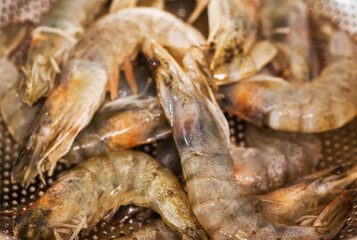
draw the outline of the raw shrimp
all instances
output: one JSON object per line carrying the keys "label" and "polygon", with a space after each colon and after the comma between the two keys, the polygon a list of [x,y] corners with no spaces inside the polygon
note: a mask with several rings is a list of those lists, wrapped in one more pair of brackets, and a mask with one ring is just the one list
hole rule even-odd
{"label": "raw shrimp", "polygon": [[182,236],[183,239],[207,239],[206,235],[196,221],[192,213],[185,194],[175,176],[159,162],[146,154],[132,151],[123,151],[121,152],[111,152],[91,158],[75,167],[66,173],[37,201],[18,218],[14,231],[14,235],[29,239],[74,239],[82,228],[90,229],[104,216],[107,211],[120,205],[131,204],[150,208],[160,214],[164,222]]}
{"label": "raw shrimp", "polygon": [[146,240],[153,239],[160,239],[164,240],[165,239],[176,240],[180,240],[181,238],[160,219],[158,219],[148,224],[127,236],[122,237],[118,238],[114,238],[113,240],[133,240],[137,239],[141,240],[148,239]]}
{"label": "raw shrimp", "polygon": [[317,75],[318,65],[317,57],[310,38],[309,20],[307,11],[307,4],[301,0],[296,1],[288,0],[267,0],[261,2],[261,27],[263,37],[269,39],[279,50],[276,60],[273,60],[273,66],[280,72],[281,76],[290,81],[309,81]]}
{"label": "raw shrimp", "polygon": [[321,143],[315,136],[296,133],[289,133],[277,132],[265,129],[259,129],[251,125],[246,126],[245,136],[248,147],[238,147],[231,144],[230,152],[234,162],[234,167],[235,177],[238,183],[248,186],[250,192],[257,193],[270,191],[296,179],[314,171],[318,163],[321,151]]}
{"label": "raw shrimp", "polygon": [[[334,199],[340,195],[341,192],[357,178],[357,167],[353,167],[353,168],[342,173],[341,174],[341,169],[324,170],[305,177],[291,185],[266,194],[257,196],[258,200],[256,207],[259,211],[274,217],[305,225],[315,221],[317,217],[328,204]],[[341,215],[349,213],[347,208],[343,208],[342,206],[335,206],[334,211],[341,211]],[[343,197],[339,197],[346,198],[347,194]],[[351,201],[351,196],[348,197]]]}
{"label": "raw shrimp", "polygon": [[304,239],[331,239],[336,232],[331,232],[325,228],[338,230],[343,224],[346,217],[332,211],[328,212],[328,219],[333,219],[336,213],[338,217],[331,222],[327,220],[324,224],[314,227],[289,226],[281,223],[272,222],[263,215],[255,212],[252,204],[243,194],[244,189],[234,181],[233,163],[229,153],[227,136],[228,130],[223,128],[218,115],[218,107],[202,95],[176,62],[167,52],[158,45],[153,46],[154,58],[148,62],[156,66],[155,75],[160,100],[170,124],[181,160],[184,175],[186,182],[190,204],[197,219],[209,235],[215,240],[240,239],[265,239],[269,240]]}
{"label": "raw shrimp", "polygon": [[264,41],[256,42],[258,25],[258,12],[257,14],[258,4],[256,0],[211,0],[208,6],[209,28],[209,36],[208,41],[210,46],[213,46],[215,50],[213,58],[210,66],[215,80],[217,84],[224,84],[242,79],[253,75],[273,58],[277,53],[275,46],[268,41]]}
{"label": "raw shrimp", "polygon": [[23,69],[25,77],[20,84],[20,93],[23,99],[27,104],[32,105],[40,98],[47,95],[54,85],[56,74],[60,73],[61,69],[61,64],[65,64],[71,50],[76,43],[79,36],[83,31],[83,29],[99,12],[108,0],[60,0],[53,5],[50,11],[44,19],[41,25],[33,30],[32,35],[32,40],[26,64]]}
{"label": "raw shrimp", "polygon": [[118,101],[116,108],[99,113],[95,115],[92,121],[76,138],[68,154],[63,157],[66,162],[75,163],[81,162],[86,158],[109,151],[116,150],[127,149],[158,140],[170,134],[170,128],[167,123],[163,112],[157,98],[143,99],[134,99],[129,97],[128,102],[121,103]]}
{"label": "raw shrimp", "polygon": [[29,125],[34,119],[36,113],[39,107],[31,108],[23,103],[20,98],[18,98],[16,91],[18,82],[20,77],[16,67],[9,59],[16,48],[21,44],[28,33],[30,27],[26,24],[16,24],[9,26],[0,33],[0,103],[1,115],[5,122],[10,133],[16,141],[22,143],[24,137]]}
{"label": "raw shrimp", "polygon": [[22,143],[24,139],[26,133],[29,128],[30,124],[34,121],[36,115],[39,110],[40,106],[38,104],[32,107],[30,107],[22,102],[22,101],[18,96],[16,92],[18,82],[20,78],[19,73],[15,65],[13,64],[5,58],[0,58],[0,103],[1,115],[6,124],[7,128],[10,133],[18,143]]}
{"label": "raw shrimp", "polygon": [[[173,53],[182,54],[182,50],[188,49],[191,45],[200,45],[204,43],[204,37],[196,30],[171,14],[152,8],[134,8],[122,10],[103,18],[90,28],[85,34],[74,50],[73,55],[60,76],[59,83],[51,92],[45,102],[31,131],[30,131],[12,171],[12,181],[27,183],[39,173],[42,179],[42,172],[49,169],[51,174],[57,161],[69,151],[74,139],[83,128],[88,124],[95,112],[103,101],[107,85],[114,86],[119,74],[119,68],[125,59],[135,56],[139,47],[147,38],[151,38],[172,50]],[[117,88],[110,89],[117,92]]]}
{"label": "raw shrimp", "polygon": [[[357,61],[355,56],[351,56],[356,47],[352,40],[344,32],[338,31],[332,34],[329,42],[330,50],[329,63],[323,70],[320,75],[311,82],[300,83],[298,82],[287,82],[280,78],[276,78],[269,76],[259,75],[238,84],[227,86],[222,86],[220,91],[224,96],[222,103],[222,107],[229,112],[235,114],[248,121],[260,126],[267,126],[277,130],[297,132],[320,132],[337,128],[343,125],[357,115]],[[346,43],[342,47],[340,43]]]}

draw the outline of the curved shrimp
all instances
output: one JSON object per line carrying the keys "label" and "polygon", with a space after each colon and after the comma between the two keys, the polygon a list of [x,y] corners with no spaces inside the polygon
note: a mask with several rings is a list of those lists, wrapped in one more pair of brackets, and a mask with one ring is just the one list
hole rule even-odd
{"label": "curved shrimp", "polygon": [[245,136],[248,147],[238,147],[230,145],[230,153],[234,162],[234,169],[235,177],[238,183],[249,187],[249,192],[258,193],[270,191],[314,171],[317,165],[321,151],[321,142],[315,136],[302,134],[277,132],[271,130],[259,129],[251,125],[248,125],[245,132]]}
{"label": "curved shrimp", "polygon": [[272,1],[262,1],[261,14],[261,27],[263,37],[269,39],[279,50],[277,57],[273,64],[285,79],[303,82],[308,81],[313,77],[317,75],[318,65],[317,57],[310,38],[310,34],[307,4],[302,1],[288,1],[274,0]]}
{"label": "curved shrimp", "polygon": [[[311,82],[287,82],[280,78],[276,78],[268,76],[259,75],[238,84],[228,86],[224,86],[219,90],[224,96],[222,103],[223,108],[228,111],[239,116],[244,119],[260,126],[268,126],[276,130],[311,133],[312,132],[320,132],[333,129],[340,127],[356,116],[357,112],[357,60],[351,54],[356,48],[355,44],[345,33],[338,31],[331,35],[330,42],[330,62],[323,70],[320,75]],[[341,49],[341,42],[346,43]]]}
{"label": "curved shrimp", "polygon": [[124,240],[143,239],[165,239],[176,240],[180,240],[181,238],[160,219],[158,219],[146,225],[134,232],[127,236],[112,239],[115,240]]}
{"label": "curved shrimp", "polygon": [[263,215],[255,212],[252,203],[243,195],[244,189],[234,181],[233,163],[229,153],[228,142],[226,136],[227,129],[223,128],[219,121],[217,106],[204,97],[191,81],[181,68],[169,54],[159,46],[153,45],[154,58],[148,62],[156,65],[155,76],[160,100],[166,115],[170,123],[181,161],[190,203],[197,219],[209,235],[215,240],[240,239],[265,239],[269,240],[304,239],[331,239],[331,232],[325,228],[335,229],[339,228],[346,218],[333,211],[329,212],[329,219],[334,219],[333,223],[326,220],[322,225],[312,227],[290,226],[280,223],[271,221]]}
{"label": "curved shrimp", "polygon": [[224,84],[242,79],[253,75],[273,58],[277,54],[277,50],[273,44],[268,41],[264,41],[256,42],[258,26],[258,2],[254,0],[211,0],[208,6],[209,26],[209,32],[208,43],[215,49],[212,61],[210,65],[214,79],[217,84]]}
{"label": "curved shrimp", "polygon": [[173,15],[153,8],[133,8],[123,10],[103,18],[90,28],[83,37],[74,50],[71,59],[63,70],[59,80],[59,84],[55,87],[46,100],[31,131],[30,131],[12,171],[12,181],[27,183],[39,173],[42,179],[42,172],[49,169],[51,174],[57,161],[68,152],[76,136],[89,122],[103,101],[107,85],[112,86],[114,82],[118,80],[119,69],[126,58],[135,56],[139,47],[144,43],[146,38],[151,38],[170,49],[175,54],[182,54],[182,49],[186,49],[193,45],[200,45],[204,43],[204,38],[199,32]]}
{"label": "curved shrimp", "polygon": [[152,142],[165,137],[170,134],[170,129],[156,97],[149,99],[140,99],[132,101],[127,104],[117,104],[116,109],[99,113],[95,115],[92,121],[76,138],[67,155],[62,158],[67,162],[76,163],[83,161],[86,158],[109,151],[127,149]]}
{"label": "curved shrimp", "polygon": [[54,85],[56,74],[61,73],[61,64],[65,64],[68,58],[69,53],[76,43],[79,36],[83,31],[83,29],[99,12],[106,2],[106,0],[62,0],[55,3],[48,14],[43,20],[42,24],[33,30],[32,35],[32,40],[26,64],[23,69],[25,77],[19,85],[21,97],[27,104],[32,105],[40,98],[47,95]]}
{"label": "curved shrimp", "polygon": [[145,153],[130,151],[121,152],[111,152],[91,158],[75,167],[66,173],[36,202],[20,216],[14,229],[14,234],[28,239],[64,239],[74,239],[82,228],[90,229],[103,217],[108,210],[121,205],[132,204],[150,208],[159,213],[166,224],[185,239],[208,239],[196,221],[192,213],[185,194],[182,190],[180,184],[172,173],[160,163]]}

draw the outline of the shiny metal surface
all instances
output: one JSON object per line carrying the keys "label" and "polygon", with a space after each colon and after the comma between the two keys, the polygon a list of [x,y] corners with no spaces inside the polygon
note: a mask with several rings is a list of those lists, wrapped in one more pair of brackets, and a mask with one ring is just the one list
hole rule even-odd
{"label": "shiny metal surface", "polygon": [[[29,206],[37,199],[42,196],[44,192],[58,177],[60,173],[69,167],[62,164],[58,165],[52,177],[46,176],[46,185],[42,184],[37,177],[26,190],[20,184],[12,184],[10,181],[10,173],[12,164],[18,155],[19,145],[12,139],[0,116],[0,239],[18,239],[12,236],[12,230],[14,223],[14,217]],[[357,163],[357,118],[340,129],[316,135],[322,140],[323,148],[319,169],[334,165],[340,165],[347,166]],[[0,0],[0,28],[10,19],[2,16],[10,16],[9,13],[10,6],[13,6],[10,12],[14,14],[18,14],[24,19],[30,19],[35,22],[44,11],[42,7],[49,7],[46,4],[51,4],[54,0]],[[125,235],[143,225],[146,220],[138,219],[134,217],[125,222],[118,225],[112,225],[104,221],[97,224],[88,235],[81,234],[80,239],[97,240],[106,240],[111,238]],[[354,192],[353,207],[351,213],[346,224],[335,239],[355,239],[354,236],[357,236],[357,194]],[[184,19],[188,18],[188,14],[193,8],[193,0],[167,0],[167,9]],[[241,145],[245,145],[244,138],[244,122],[236,117],[228,115],[231,136],[231,140]],[[141,147],[139,149],[155,156],[157,143]],[[346,0],[308,0],[317,3],[321,2],[338,4],[349,1]],[[26,14],[15,7],[24,6],[20,4],[25,4],[30,9]],[[201,29],[206,29],[204,33],[207,34],[207,29],[201,20],[194,24]],[[353,23],[356,29],[351,32],[357,33],[357,24]],[[40,2],[46,3],[45,5],[35,5]],[[353,11],[356,15],[357,10]],[[357,2],[354,0],[348,2]]]}

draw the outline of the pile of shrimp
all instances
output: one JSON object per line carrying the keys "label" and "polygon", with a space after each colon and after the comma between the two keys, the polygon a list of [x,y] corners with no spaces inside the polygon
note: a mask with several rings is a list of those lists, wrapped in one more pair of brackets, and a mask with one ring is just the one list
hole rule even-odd
{"label": "pile of shrimp", "polygon": [[[357,48],[355,40],[326,17],[310,14],[308,3],[301,0],[196,0],[196,7],[186,22],[166,10],[164,0],[57,0],[39,22],[11,21],[0,29],[0,111],[13,138],[22,145],[18,158],[13,164],[11,178],[13,183],[21,183],[26,188],[36,176],[45,184],[45,174],[52,175],[57,163],[64,162],[71,166],[38,200],[17,216],[13,234],[23,239],[77,239],[90,231],[103,218],[114,223],[117,213],[127,220],[133,212],[156,211],[160,218],[127,236],[117,239],[215,239],[322,240],[332,239],[344,225],[351,210],[352,193],[349,187],[357,178],[357,165],[316,170],[321,157],[321,143],[314,134],[339,128],[357,116]],[[229,126],[224,112],[235,115],[246,121],[246,146],[238,146],[230,140]],[[207,7],[209,33],[206,37],[192,25]],[[155,157],[132,148],[154,142],[158,145]],[[26,53],[21,61],[13,56],[27,44]]]}

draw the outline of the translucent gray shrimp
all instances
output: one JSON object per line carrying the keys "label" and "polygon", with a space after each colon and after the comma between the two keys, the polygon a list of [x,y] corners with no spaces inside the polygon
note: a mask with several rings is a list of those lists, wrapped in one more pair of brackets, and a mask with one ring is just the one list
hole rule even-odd
{"label": "translucent gray shrimp", "polygon": [[[102,112],[97,113],[91,122],[76,138],[67,155],[62,158],[67,162],[74,163],[80,162],[87,158],[102,153],[115,150],[129,149],[140,145],[149,143],[165,137],[170,134],[170,130],[163,112],[157,98],[141,99],[128,98],[128,103],[118,101],[116,108]],[[102,108],[105,108],[105,104]]]}
{"label": "translucent gray shrimp", "polygon": [[17,95],[16,91],[20,76],[17,68],[10,60],[11,56],[15,50],[24,40],[29,31],[29,26],[26,24],[14,24],[16,25],[11,25],[1,31],[0,32],[0,103],[1,115],[7,126],[7,129],[17,142],[22,143],[30,123],[33,122],[35,115],[38,111],[39,106],[31,108],[23,103]]}
{"label": "translucent gray shrimp", "polygon": [[104,100],[107,85],[112,92],[118,93],[117,83],[120,69],[125,59],[132,59],[148,37],[167,47],[176,55],[182,54],[182,51],[189,48],[193,45],[200,45],[204,43],[204,37],[196,30],[171,14],[152,8],[131,8],[122,10],[101,19],[86,32],[73,51],[71,59],[66,65],[60,76],[59,82],[49,95],[38,115],[32,130],[28,132],[27,138],[12,171],[12,181],[27,183],[39,173],[41,178],[43,171],[50,170],[50,175],[58,160],[68,152],[75,138],[79,133],[89,122]]}
{"label": "translucent gray shrimp", "polygon": [[268,41],[261,41],[257,42],[258,20],[258,13],[259,3],[255,0],[210,0],[208,7],[209,31],[208,44],[214,48],[214,54],[210,65],[214,79],[217,84],[225,84],[239,80],[253,75],[271,60],[277,54],[277,50],[273,44]]}
{"label": "translucent gray shrimp", "polygon": [[301,81],[299,82],[309,81],[317,75],[318,65],[317,57],[312,43],[309,25],[309,19],[307,5],[304,1],[280,0],[268,0],[261,3],[261,21],[262,36],[267,39],[268,39],[277,47],[279,51],[276,59],[273,60],[273,65],[282,77],[290,81]]}
{"label": "translucent gray shrimp", "polygon": [[251,192],[256,193],[267,192],[282,186],[287,183],[313,172],[317,165],[321,152],[321,143],[319,139],[311,135],[295,133],[288,133],[280,132],[264,129],[259,129],[251,125],[247,125],[245,133],[246,142],[248,147],[239,147],[231,145],[230,150],[231,155],[234,162],[234,171],[236,180],[240,184],[248,186]]}
{"label": "translucent gray shrimp", "polygon": [[23,69],[25,76],[20,84],[20,93],[23,99],[27,104],[32,105],[40,98],[47,95],[54,86],[55,78],[56,74],[61,73],[61,64],[65,64],[69,56],[69,53],[77,42],[79,35],[83,32],[83,28],[87,26],[90,21],[100,12],[107,0],[60,0],[54,4],[44,19],[40,26],[34,29],[32,33],[32,40],[26,63]]}
{"label": "translucent gray shrimp", "polygon": [[220,91],[224,96],[222,106],[225,110],[237,115],[246,120],[260,126],[268,126],[273,129],[285,131],[310,133],[326,131],[340,127],[356,116],[357,112],[357,63],[356,56],[351,55],[356,51],[356,44],[344,33],[340,31],[336,31],[331,36],[329,42],[329,62],[318,77],[309,82],[288,82],[283,79],[264,75],[258,75],[238,84],[227,86],[222,86]]}
{"label": "translucent gray shrimp", "polygon": [[[171,56],[161,47],[153,45],[154,58],[148,62],[156,66],[155,75],[160,100],[172,128],[172,132],[180,155],[183,171],[187,186],[189,200],[196,218],[209,235],[215,240],[240,239],[253,239],[281,240],[292,239],[331,239],[336,232],[331,232],[327,229],[339,229],[345,221],[345,215],[340,215],[334,211],[330,211],[326,222],[318,226],[307,227],[286,225],[282,223],[270,220],[262,214],[254,212],[254,206],[243,193],[244,189],[234,181],[234,174],[233,163],[228,149],[227,130],[220,123],[217,110],[218,106],[214,104],[199,91]],[[328,219],[334,219],[331,223]]]}
{"label": "translucent gray shrimp", "polygon": [[111,152],[88,159],[64,174],[52,187],[48,189],[42,197],[18,217],[14,230],[14,234],[30,240],[35,239],[74,239],[81,229],[90,229],[111,209],[121,205],[132,204],[150,208],[160,214],[164,222],[184,239],[207,239],[206,235],[196,221],[192,213],[185,194],[175,176],[159,162],[146,154],[132,151],[123,151],[121,152]]}
{"label": "translucent gray shrimp", "polygon": [[13,64],[5,58],[0,58],[0,103],[1,115],[3,119],[6,124],[7,128],[10,133],[18,143],[22,143],[25,137],[25,135],[30,125],[34,120],[37,113],[39,111],[40,105],[35,105],[34,107],[30,107],[22,102],[22,101],[18,96],[16,91],[18,82],[20,78],[18,70],[14,64]]}

